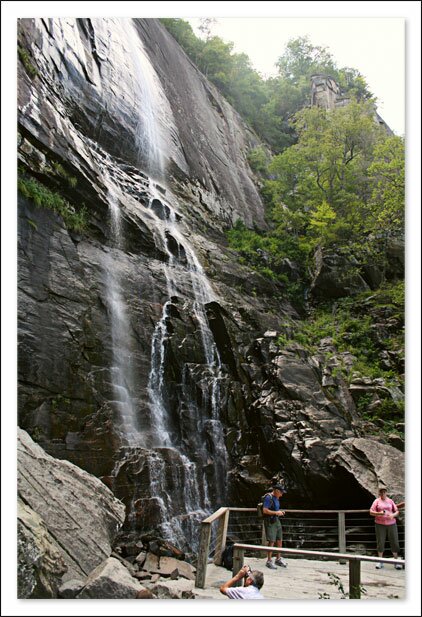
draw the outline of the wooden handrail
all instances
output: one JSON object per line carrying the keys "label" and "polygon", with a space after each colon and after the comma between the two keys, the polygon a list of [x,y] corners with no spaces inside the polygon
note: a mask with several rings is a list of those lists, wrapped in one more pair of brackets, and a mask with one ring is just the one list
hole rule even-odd
{"label": "wooden handrail", "polygon": [[[369,508],[365,509],[346,509],[324,510],[321,509],[317,510],[291,509],[282,509],[287,513],[321,514],[352,513],[365,513],[369,514]],[[228,511],[239,512],[256,512],[256,508],[248,508],[228,507]]]}
{"label": "wooden handrail", "polygon": [[231,508],[225,507],[221,507],[208,517],[201,522],[204,523],[211,523],[217,519],[224,514],[227,510],[231,510]]}
{"label": "wooden handrail", "polygon": [[[352,561],[385,562],[385,563],[405,565],[405,560],[392,558],[382,558],[370,556],[348,553],[337,553],[322,551],[313,551],[302,549],[279,548],[274,546],[271,547],[271,552],[285,553],[290,554],[297,554],[321,557],[327,557],[337,561],[340,559],[345,559]],[[234,550],[237,548],[244,550],[263,551],[269,551],[269,546],[255,545],[236,543],[234,545]]]}

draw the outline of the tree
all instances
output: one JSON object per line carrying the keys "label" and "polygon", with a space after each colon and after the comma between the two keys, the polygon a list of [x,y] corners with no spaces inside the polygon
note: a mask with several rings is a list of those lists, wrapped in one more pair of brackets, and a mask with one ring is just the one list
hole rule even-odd
{"label": "tree", "polygon": [[182,47],[195,63],[197,61],[201,50],[204,44],[204,42],[196,36],[190,24],[183,19],[175,18],[162,18],[160,21]]}
{"label": "tree", "polygon": [[366,200],[369,195],[369,184],[367,169],[371,161],[372,151],[381,130],[373,119],[373,109],[370,103],[361,104],[353,102],[347,106],[328,112],[320,108],[315,107],[302,110],[295,115],[294,126],[299,139],[297,143],[273,159],[270,169],[275,175],[286,203],[293,205],[300,203],[301,207],[311,209],[324,200],[338,213],[345,217],[351,204]]}
{"label": "tree", "polygon": [[293,84],[297,85],[302,78],[309,79],[312,74],[327,73],[334,77],[337,71],[333,58],[327,48],[312,45],[308,37],[299,37],[288,41],[284,54],[278,60],[276,64],[278,68],[280,76]]}
{"label": "tree", "polygon": [[201,18],[200,20],[200,24],[199,29],[202,33],[204,36],[206,41],[208,41],[211,37],[211,28],[216,25],[216,20],[217,19],[208,17],[209,18]]}
{"label": "tree", "polygon": [[302,110],[295,115],[294,124],[298,138],[298,142],[273,158],[269,168],[273,179],[266,184],[272,195],[273,206],[271,213],[274,226],[273,233],[281,238],[290,237],[290,254],[302,255],[305,266],[317,246],[335,246],[335,250],[347,254],[351,253],[362,260],[375,259],[382,264],[385,244],[379,242],[379,233],[383,226],[398,228],[403,211],[404,177],[401,172],[404,160],[402,144],[396,139],[388,138],[386,132],[373,119],[374,110],[372,102],[359,103],[353,101],[347,106],[328,111],[315,107]]}
{"label": "tree", "polygon": [[377,144],[374,150],[374,160],[368,168],[368,173],[372,188],[370,200],[370,206],[374,228],[389,234],[403,233],[405,221],[405,151],[403,138],[396,136],[389,136]]}

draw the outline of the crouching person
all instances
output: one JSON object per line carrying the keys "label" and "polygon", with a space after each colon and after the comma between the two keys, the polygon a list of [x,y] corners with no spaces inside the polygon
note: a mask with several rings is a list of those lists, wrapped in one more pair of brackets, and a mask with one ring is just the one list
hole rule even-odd
{"label": "crouching person", "polygon": [[[249,566],[244,565],[235,576],[220,587],[220,592],[231,599],[246,599],[261,600],[265,599],[260,590],[264,583],[264,577],[262,572],[258,570],[251,570]],[[243,579],[244,581],[244,587],[233,587],[234,584]]]}

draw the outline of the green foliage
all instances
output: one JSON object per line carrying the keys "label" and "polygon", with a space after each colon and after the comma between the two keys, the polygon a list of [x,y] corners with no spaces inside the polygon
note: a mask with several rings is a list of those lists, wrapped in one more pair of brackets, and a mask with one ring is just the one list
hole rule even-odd
{"label": "green foliage", "polygon": [[183,48],[193,61],[197,63],[199,54],[202,48],[202,41],[194,33],[190,24],[182,19],[162,18],[160,20],[166,28]]}
{"label": "green foliage", "polygon": [[405,204],[405,152],[403,139],[397,136],[390,136],[376,144],[374,151],[372,164],[368,167],[369,178],[371,182],[372,190],[369,202],[370,210],[374,223],[379,229],[388,233],[401,232],[404,228]]}
{"label": "green foliage", "polygon": [[271,158],[266,150],[261,146],[249,150],[247,157],[250,166],[253,171],[260,174],[265,175],[268,173],[268,168]]}
{"label": "green foliage", "polygon": [[75,231],[82,231],[86,229],[87,223],[87,212],[85,207],[81,207],[77,212],[71,204],[59,194],[54,192],[37,180],[23,175],[18,176],[18,190],[23,196],[32,200],[37,207],[42,207],[50,209],[61,215],[67,227]]}
{"label": "green foliage", "polygon": [[283,285],[287,296],[295,303],[301,305],[303,301],[303,284],[290,280],[283,270],[283,261],[289,256],[302,263],[303,258],[298,247],[288,236],[284,237],[275,234],[259,232],[248,229],[241,221],[237,221],[234,227],[226,232],[230,247],[239,252],[239,262],[249,266],[264,276]]}
{"label": "green foliage", "polygon": [[[334,573],[328,572],[327,574],[330,580],[329,581],[330,584],[336,587],[341,594],[341,599],[347,599],[350,593],[345,591],[344,586],[340,577]],[[319,594],[319,599],[328,599],[330,598],[329,594],[323,593],[325,594]],[[365,588],[361,584],[359,587],[361,594],[366,594],[367,592]]]}
{"label": "green foliage", "polygon": [[[359,263],[385,264],[386,238],[404,232],[404,146],[401,138],[388,136],[373,120],[373,107],[371,102],[353,103],[329,112],[316,107],[304,109],[296,114],[293,121],[299,141],[273,158],[269,166],[270,179],[265,184],[273,228],[271,234],[284,238],[288,236],[296,246],[297,257],[301,254],[306,256],[301,266],[306,266],[317,247],[334,248],[337,253],[357,259]],[[352,274],[352,270],[343,273],[346,277]]]}
{"label": "green foliage", "polygon": [[70,187],[75,188],[77,184],[77,178],[73,176],[72,176],[65,170],[61,164],[55,161],[54,160],[51,164],[52,169],[54,173],[65,179],[68,183]]}
{"label": "green foliage", "polygon": [[27,50],[20,46],[18,46],[18,55],[26,71],[31,78],[31,79],[38,75],[38,71],[31,62],[31,58]]}

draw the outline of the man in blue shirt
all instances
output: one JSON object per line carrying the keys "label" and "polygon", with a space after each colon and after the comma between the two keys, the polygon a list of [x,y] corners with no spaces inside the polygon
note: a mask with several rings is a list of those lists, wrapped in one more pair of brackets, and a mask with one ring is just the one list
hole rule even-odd
{"label": "man in blue shirt", "polygon": [[[279,484],[275,484],[271,493],[267,494],[263,501],[263,510],[265,532],[269,547],[273,547],[275,545],[280,548],[282,547],[282,528],[280,520],[280,517],[285,515],[284,511],[280,509],[280,500],[282,496],[286,491],[283,485]],[[272,551],[268,551],[266,566],[271,569],[276,569],[276,566],[287,567],[287,563],[283,561],[279,553],[274,565],[272,558]]]}

